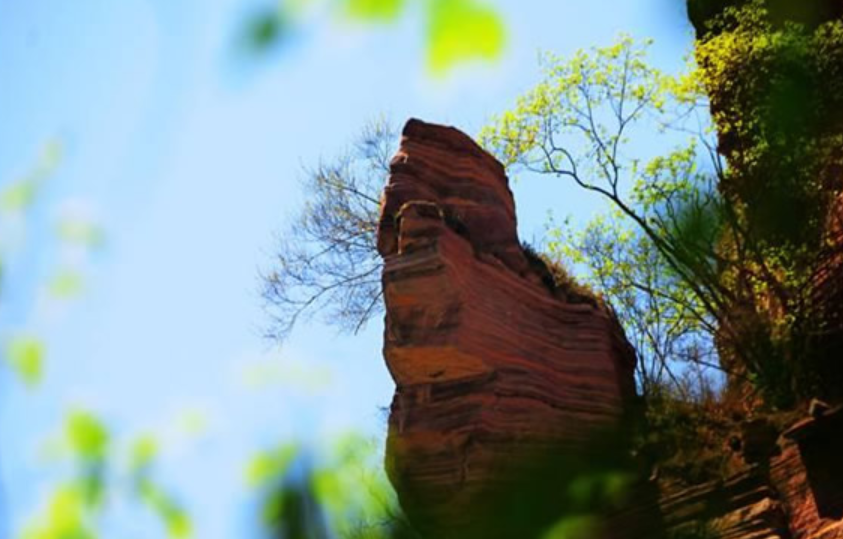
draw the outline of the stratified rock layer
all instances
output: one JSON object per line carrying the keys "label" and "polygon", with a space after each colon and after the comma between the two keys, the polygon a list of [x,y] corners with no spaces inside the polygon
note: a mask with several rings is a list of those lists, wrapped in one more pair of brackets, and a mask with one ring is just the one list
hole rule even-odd
{"label": "stratified rock layer", "polygon": [[[513,537],[488,511],[494,498],[547,462],[546,457],[582,453],[598,434],[615,428],[624,413],[626,400],[634,395],[634,355],[615,318],[596,301],[566,301],[542,282],[542,275],[529,260],[517,238],[514,203],[503,166],[458,130],[410,120],[404,129],[400,150],[393,161],[383,201],[377,246],[384,259],[383,286],[386,311],[384,357],[397,387],[388,424],[387,469],[406,512],[415,523],[435,537]],[[489,526],[478,532],[480,518]]]}

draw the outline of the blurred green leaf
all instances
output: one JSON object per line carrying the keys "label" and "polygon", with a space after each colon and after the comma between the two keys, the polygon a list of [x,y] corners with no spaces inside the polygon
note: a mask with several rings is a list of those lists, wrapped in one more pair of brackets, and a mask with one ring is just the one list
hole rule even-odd
{"label": "blurred green leaf", "polygon": [[190,537],[192,534],[192,523],[187,513],[180,508],[171,508],[164,516],[169,537],[179,538]]}
{"label": "blurred green leaf", "polygon": [[64,219],[58,223],[56,232],[60,240],[68,243],[81,245],[88,248],[96,248],[101,246],[104,242],[104,234],[101,228],[93,223],[83,219]]}
{"label": "blurred green leaf", "polygon": [[25,529],[22,535],[22,539],[96,539],[97,535],[87,526],[85,515],[85,501],[82,493],[71,487],[63,487],[54,493],[44,514],[40,516],[32,526]]}
{"label": "blurred green leaf", "polygon": [[272,47],[280,42],[287,30],[289,24],[283,11],[276,9],[266,9],[255,14],[247,21],[243,38],[246,50],[254,54],[258,54],[266,52]]}
{"label": "blurred green leaf", "polygon": [[43,366],[45,351],[45,346],[41,340],[33,336],[18,336],[11,339],[7,346],[6,354],[7,360],[11,367],[26,385],[31,387],[37,385],[41,380],[43,373]]}
{"label": "blurred green leaf", "polygon": [[618,504],[622,502],[630,492],[631,487],[634,482],[634,478],[631,474],[618,471],[607,473],[603,479],[603,491],[607,502],[614,504]]}
{"label": "blurred green leaf", "polygon": [[104,468],[101,462],[96,462],[83,467],[82,472],[80,476],[75,483],[75,486],[82,495],[84,500],[89,506],[94,507],[98,506],[103,499],[106,488],[106,481],[104,475]]}
{"label": "blurred green leaf", "polygon": [[597,518],[587,515],[580,515],[582,516],[567,517],[561,520],[555,525],[544,535],[543,539],[590,539],[596,536],[597,524]]}
{"label": "blurred green leaf", "polygon": [[180,412],[175,421],[178,431],[191,438],[198,438],[209,431],[209,419],[207,413],[199,409],[187,409]]}
{"label": "blurred green leaf", "polygon": [[5,188],[0,194],[0,209],[7,211],[19,211],[31,205],[39,187],[38,183],[28,178],[17,181]]}
{"label": "blurred green leaf", "polygon": [[428,0],[429,14],[428,43],[428,65],[433,73],[439,75],[443,74],[460,62],[475,59],[495,59],[501,54],[505,40],[505,31],[503,22],[494,9],[471,0]]}
{"label": "blurred green leaf", "polygon": [[140,488],[142,498],[162,520],[166,528],[169,537],[178,538],[184,538],[192,535],[192,523],[190,518],[186,511],[170,496],[163,490],[147,479],[141,483]]}
{"label": "blurred green leaf", "polygon": [[156,440],[150,435],[139,437],[132,445],[130,451],[130,470],[135,473],[149,466],[156,456],[158,452],[158,446]]}
{"label": "blurred green leaf", "polygon": [[283,476],[289,467],[299,450],[297,446],[293,444],[288,444],[275,449],[263,452],[252,458],[246,470],[246,477],[247,481],[251,486],[256,487],[264,485],[268,482]]}
{"label": "blurred green leaf", "polygon": [[43,148],[36,164],[31,171],[23,178],[12,183],[0,192],[0,209],[15,212],[23,210],[32,204],[41,185],[54,170],[61,158],[62,152],[62,144],[58,141],[49,141]]}
{"label": "blurred green leaf", "polygon": [[575,506],[579,508],[586,507],[594,500],[595,496],[599,489],[600,477],[594,474],[584,474],[573,479],[567,487],[568,494]]}
{"label": "blurred green leaf", "polygon": [[84,280],[81,274],[73,270],[63,269],[49,281],[47,288],[50,295],[55,298],[60,299],[68,299],[80,294],[84,288]]}
{"label": "blurred green leaf", "polygon": [[349,16],[363,20],[374,21],[390,21],[395,19],[401,12],[405,4],[405,0],[347,0],[347,8]]}
{"label": "blurred green leaf", "polygon": [[66,418],[65,433],[72,450],[77,454],[85,459],[94,460],[104,459],[108,448],[109,440],[109,432],[103,423],[91,413],[83,411],[74,411]]}

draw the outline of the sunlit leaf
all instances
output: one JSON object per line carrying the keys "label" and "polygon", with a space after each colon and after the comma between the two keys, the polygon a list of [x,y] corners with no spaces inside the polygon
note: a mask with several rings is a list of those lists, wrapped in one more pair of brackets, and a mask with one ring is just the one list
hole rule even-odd
{"label": "sunlit leaf", "polygon": [[95,460],[104,459],[108,448],[109,436],[107,428],[98,418],[89,412],[81,411],[73,411],[66,420],[65,431],[66,437],[72,450],[77,454],[86,459]]}
{"label": "sunlit leaf", "polygon": [[499,15],[492,9],[473,0],[429,0],[428,53],[428,65],[434,74],[443,74],[460,62],[475,59],[493,59],[498,57],[503,49],[505,38],[504,24]]}
{"label": "sunlit leaf", "polygon": [[84,288],[84,280],[81,274],[72,270],[62,270],[51,279],[48,284],[48,291],[51,296],[58,299],[68,299],[80,294]]}
{"label": "sunlit leaf", "polygon": [[166,527],[168,536],[175,538],[184,538],[192,535],[192,523],[190,518],[186,511],[170,496],[163,490],[146,478],[140,485],[140,492],[142,498],[161,519]]}
{"label": "sunlit leaf", "polygon": [[96,534],[87,526],[85,516],[85,503],[82,493],[72,487],[64,487],[57,490],[52,496],[45,512],[29,527],[25,529],[22,535],[22,539],[96,539]]}
{"label": "sunlit leaf", "polygon": [[400,14],[405,3],[405,0],[347,0],[347,7],[348,13],[351,17],[364,20],[377,21],[389,21],[394,19]]}
{"label": "sunlit leaf", "polygon": [[192,524],[191,520],[186,512],[179,508],[175,508],[166,513],[165,519],[168,535],[175,538],[181,538],[190,537],[192,534]]}
{"label": "sunlit leaf", "polygon": [[64,219],[57,226],[57,234],[60,240],[69,243],[81,245],[85,247],[92,248],[100,247],[104,242],[104,235],[102,229],[93,223],[83,219]]}
{"label": "sunlit leaf", "polygon": [[45,346],[41,340],[32,336],[18,336],[11,339],[7,346],[6,353],[6,357],[8,362],[14,371],[26,385],[33,386],[40,382],[43,374],[43,366],[45,351]]}
{"label": "sunlit leaf", "polygon": [[154,459],[158,452],[158,446],[156,440],[151,436],[144,436],[137,439],[132,445],[130,451],[130,468],[134,473],[149,466]]}
{"label": "sunlit leaf", "polygon": [[0,194],[0,209],[8,211],[19,211],[31,205],[37,192],[38,184],[30,179],[23,179],[12,184],[5,188]]}
{"label": "sunlit leaf", "polygon": [[590,539],[596,535],[597,525],[597,519],[591,516],[584,515],[564,518],[555,525],[544,535],[543,539]]}
{"label": "sunlit leaf", "polygon": [[26,176],[14,182],[0,191],[0,209],[8,211],[19,211],[23,210],[32,204],[42,183],[54,170],[61,158],[62,152],[62,144],[57,141],[50,141],[44,146],[36,164]]}
{"label": "sunlit leaf", "polygon": [[246,470],[246,479],[251,486],[257,487],[265,484],[284,475],[298,452],[298,447],[294,445],[290,444],[268,451],[263,452],[252,458]]}
{"label": "sunlit leaf", "polygon": [[176,425],[179,431],[189,437],[194,438],[200,437],[208,431],[209,425],[209,420],[207,414],[201,410],[197,409],[183,410],[178,416],[176,421]]}

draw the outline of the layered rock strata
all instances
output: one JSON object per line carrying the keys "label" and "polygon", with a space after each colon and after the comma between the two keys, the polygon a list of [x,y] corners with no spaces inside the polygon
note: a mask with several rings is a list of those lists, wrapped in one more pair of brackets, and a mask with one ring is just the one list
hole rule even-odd
{"label": "layered rock strata", "polygon": [[[383,198],[377,245],[384,260],[383,287],[386,310],[384,357],[397,387],[388,420],[387,469],[405,511],[419,527],[436,537],[514,537],[490,510],[502,493],[511,492],[518,481],[552,467],[561,468],[578,461],[598,437],[614,431],[625,412],[625,404],[634,394],[635,356],[614,316],[595,299],[547,285],[547,270],[524,250],[517,237],[514,201],[503,166],[457,129],[410,120],[406,125]],[[507,508],[519,502],[507,497]]]}

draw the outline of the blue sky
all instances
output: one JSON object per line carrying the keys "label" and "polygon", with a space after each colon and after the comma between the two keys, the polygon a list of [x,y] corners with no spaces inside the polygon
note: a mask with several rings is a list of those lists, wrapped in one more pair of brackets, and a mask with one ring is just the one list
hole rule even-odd
{"label": "blue sky", "polygon": [[[26,171],[47,139],[60,137],[66,154],[34,214],[45,223],[55,217],[56,208],[68,203],[95,217],[107,233],[107,246],[85,265],[89,281],[83,296],[57,313],[44,313],[5,289],[0,320],[8,326],[33,327],[44,335],[49,347],[46,379],[32,391],[1,373],[0,426],[3,504],[12,525],[0,531],[8,535],[29,518],[60,473],[43,456],[43,441],[58,429],[67,407],[84,406],[100,412],[123,436],[145,431],[163,433],[163,475],[193,513],[197,538],[233,537],[241,528],[249,494],[242,479],[243,466],[252,452],[287,438],[307,439],[315,446],[348,428],[379,436],[386,426],[379,408],[388,405],[393,388],[381,357],[381,324],[377,321],[356,337],[342,336],[315,321],[299,327],[282,349],[261,338],[267,319],[260,304],[258,270],[269,265],[276,235],[299,204],[302,166],[341,152],[367,120],[383,114],[401,124],[408,116],[455,125],[473,134],[537,80],[537,51],[569,53],[579,48],[610,43],[620,32],[656,38],[652,60],[663,69],[679,70],[692,38],[679,2],[667,0],[497,1],[509,30],[507,52],[497,63],[465,66],[443,79],[431,79],[424,69],[423,28],[414,7],[395,26],[363,28],[323,17],[308,22],[293,41],[260,62],[238,62],[231,49],[237,25],[255,4],[241,0],[194,1],[0,0],[0,185]],[[585,219],[600,206],[581,193],[552,181],[522,181],[514,185],[522,237],[540,239],[547,209]],[[30,247],[9,278],[25,289],[54,255],[39,250],[42,231],[30,230]],[[178,425],[205,417],[202,433],[189,435]],[[300,376],[315,376],[320,383],[303,390]],[[248,372],[265,380],[256,386],[246,380]]]}

